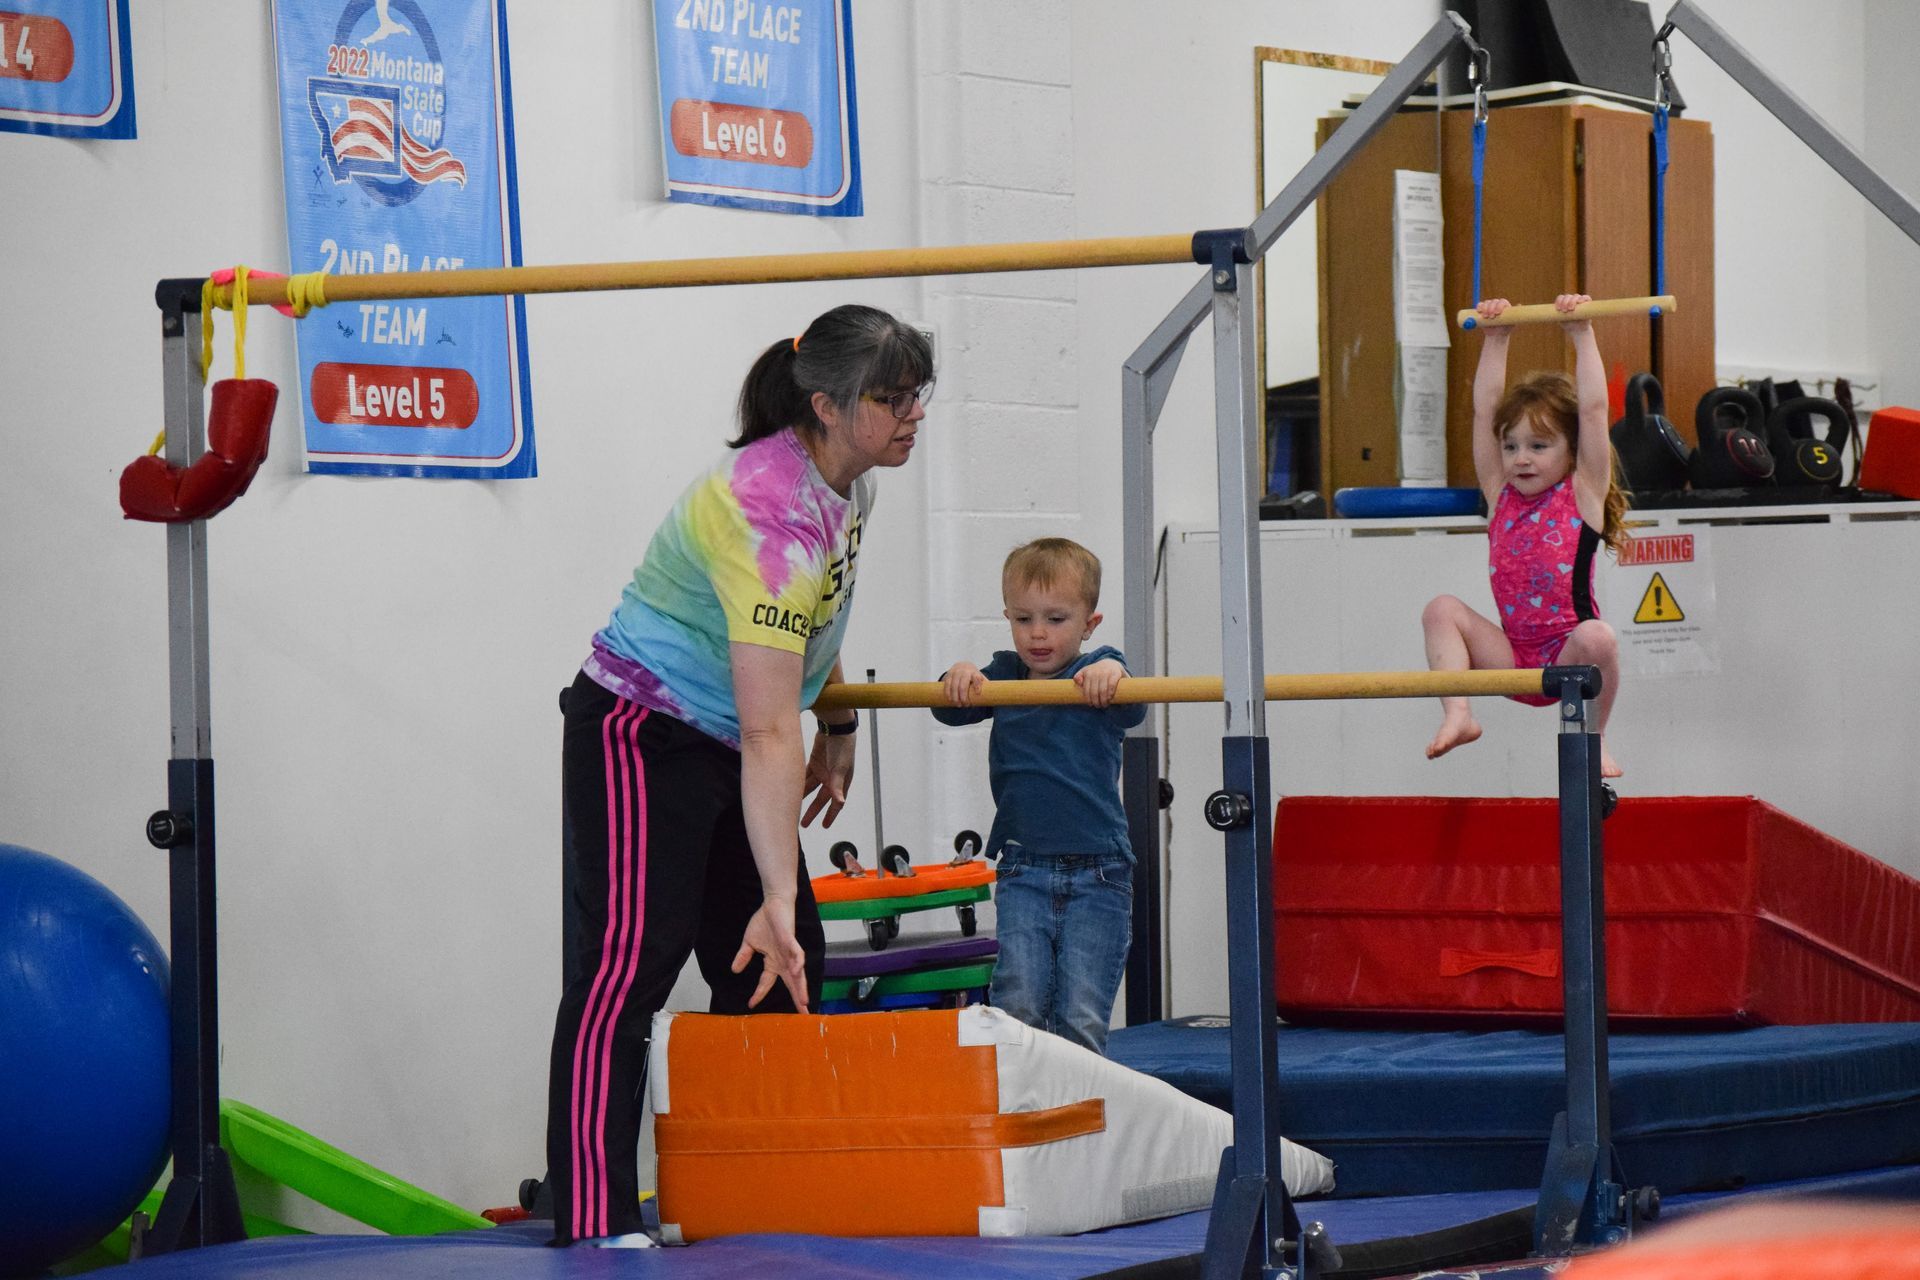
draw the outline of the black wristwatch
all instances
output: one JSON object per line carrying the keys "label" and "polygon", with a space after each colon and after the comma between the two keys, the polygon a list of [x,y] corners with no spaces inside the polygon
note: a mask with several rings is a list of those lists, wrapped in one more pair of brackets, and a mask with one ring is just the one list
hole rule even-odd
{"label": "black wristwatch", "polygon": [[816,717],[816,721],[819,733],[827,736],[848,736],[856,733],[859,726],[858,716],[842,724],[833,724]]}

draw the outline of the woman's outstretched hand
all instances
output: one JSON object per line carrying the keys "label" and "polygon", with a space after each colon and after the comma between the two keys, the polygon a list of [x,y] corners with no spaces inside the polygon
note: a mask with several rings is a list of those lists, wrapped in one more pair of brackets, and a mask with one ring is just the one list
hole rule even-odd
{"label": "woman's outstretched hand", "polygon": [[809,1012],[804,952],[794,933],[795,903],[789,899],[769,897],[749,921],[743,934],[742,943],[731,964],[731,971],[737,974],[745,971],[755,953],[763,957],[764,967],[755,990],[748,1002],[748,1008],[757,1007],[778,980],[785,984],[798,1012]]}
{"label": "woman's outstretched hand", "polygon": [[801,819],[801,826],[809,826],[824,809],[823,828],[831,826],[844,806],[854,774],[857,756],[855,736],[817,734],[808,763],[802,799],[808,802]]}

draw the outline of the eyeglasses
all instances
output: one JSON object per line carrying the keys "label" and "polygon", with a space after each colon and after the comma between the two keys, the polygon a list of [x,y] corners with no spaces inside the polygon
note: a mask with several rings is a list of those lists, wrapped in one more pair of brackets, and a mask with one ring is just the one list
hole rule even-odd
{"label": "eyeglasses", "polygon": [[865,393],[862,398],[885,406],[896,420],[904,421],[910,416],[916,403],[923,406],[930,402],[935,384],[930,380],[917,388],[884,394],[874,393]]}

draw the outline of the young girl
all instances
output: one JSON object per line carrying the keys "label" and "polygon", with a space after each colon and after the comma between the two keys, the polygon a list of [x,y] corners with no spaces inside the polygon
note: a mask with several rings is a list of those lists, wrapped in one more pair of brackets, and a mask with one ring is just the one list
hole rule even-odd
{"label": "young girl", "polygon": [[[1613,628],[1599,618],[1593,591],[1593,557],[1601,543],[1616,551],[1624,538],[1625,494],[1615,486],[1604,373],[1590,321],[1571,319],[1561,322],[1576,350],[1575,375],[1536,372],[1502,394],[1511,327],[1486,327],[1474,386],[1473,453],[1476,475],[1489,507],[1489,570],[1499,621],[1494,624],[1453,595],[1436,596],[1422,613],[1429,668],[1451,670],[1587,665],[1599,668],[1603,687],[1596,703],[1596,730],[1603,734],[1619,685],[1618,645]],[[1432,759],[1482,736],[1466,697],[1443,697],[1444,720],[1425,753]],[[1510,305],[1502,298],[1479,302],[1479,315],[1495,319]],[[1617,778],[1623,771],[1602,743],[1602,775]],[[1569,293],[1555,299],[1563,313],[1590,299]],[[1514,699],[1530,705],[1553,705],[1557,698],[1528,694]]]}

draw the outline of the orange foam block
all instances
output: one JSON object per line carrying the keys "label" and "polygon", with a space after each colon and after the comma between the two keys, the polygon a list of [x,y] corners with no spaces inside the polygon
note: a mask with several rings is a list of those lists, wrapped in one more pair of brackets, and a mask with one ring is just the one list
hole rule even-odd
{"label": "orange foam block", "polygon": [[1920,499],[1920,409],[1891,407],[1874,411],[1869,421],[1859,480],[1862,489],[1893,493],[1909,499]]}
{"label": "orange foam block", "polygon": [[[770,1015],[743,1017],[663,1013],[655,1018],[649,1076],[656,1122],[660,1215],[666,1236],[686,1241],[746,1232],[790,1232],[843,1236],[1011,1236],[1069,1234],[1205,1208],[1211,1201],[1222,1151],[1232,1138],[1232,1116],[1054,1035],[1028,1028],[994,1008],[977,1007],[832,1016]],[[1296,1196],[1331,1189],[1333,1168],[1323,1156],[1287,1142],[1282,1177]]]}

